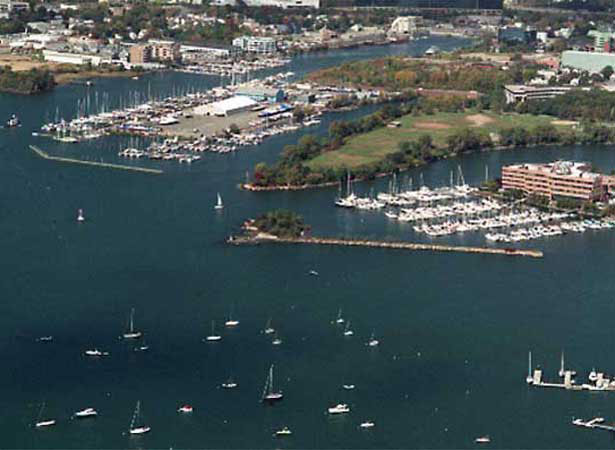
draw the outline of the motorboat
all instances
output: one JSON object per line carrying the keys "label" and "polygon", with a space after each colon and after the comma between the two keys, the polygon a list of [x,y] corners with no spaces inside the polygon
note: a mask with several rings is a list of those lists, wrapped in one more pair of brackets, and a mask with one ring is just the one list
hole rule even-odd
{"label": "motorboat", "polygon": [[6,121],[5,126],[7,128],[11,128],[18,127],[22,124],[21,123],[18,117],[14,114]]}
{"label": "motorboat", "polygon": [[53,336],[42,336],[38,338],[35,340],[38,342],[49,342],[53,341]]}
{"label": "motorboat", "polygon": [[359,425],[359,427],[364,429],[371,428],[375,426],[375,423],[371,421],[365,421]]}
{"label": "motorboat", "polygon": [[190,405],[183,405],[179,407],[177,411],[180,413],[192,413],[193,411],[193,407]]}
{"label": "motorboat", "polygon": [[275,436],[287,436],[292,435],[292,431],[287,427],[283,427],[282,429],[278,430],[275,432]]}
{"label": "motorboat", "polygon": [[35,426],[38,428],[40,428],[52,426],[56,424],[56,420],[50,419],[52,420],[48,420],[40,421],[36,422]]}
{"label": "motorboat", "polygon": [[353,390],[355,389],[355,385],[353,384],[345,384],[341,387],[343,387],[343,389],[348,390]]}
{"label": "motorboat", "polygon": [[75,412],[74,417],[77,418],[90,418],[95,417],[98,415],[97,411],[93,408],[89,407],[79,411]]}
{"label": "motorboat", "polygon": [[482,436],[475,439],[475,443],[482,443],[482,444],[486,443],[490,443],[491,441],[490,437],[488,436]]}
{"label": "motorboat", "polygon": [[332,407],[328,408],[328,413],[333,415],[336,414],[342,414],[349,413],[350,409],[348,405],[340,403]]}
{"label": "motorboat", "polygon": [[379,341],[375,338],[375,334],[373,332],[372,334],[369,341],[367,343],[368,346],[371,347],[376,347],[379,345]]}
{"label": "motorboat", "polygon": [[227,389],[233,389],[237,387],[239,385],[231,378],[230,377],[227,381],[222,383],[221,386],[222,388]]}
{"label": "motorboat", "polygon": [[104,356],[108,356],[109,354],[108,352],[104,352],[97,349],[89,349],[85,351],[85,355],[88,356],[97,357]]}

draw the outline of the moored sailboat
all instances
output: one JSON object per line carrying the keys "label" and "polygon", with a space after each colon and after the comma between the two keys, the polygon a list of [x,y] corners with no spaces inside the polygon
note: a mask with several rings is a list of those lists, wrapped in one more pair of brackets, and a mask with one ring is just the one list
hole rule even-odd
{"label": "moored sailboat", "polygon": [[215,210],[220,210],[224,208],[224,207],[220,193],[218,191],[217,196],[217,202],[215,206],[214,207]]}
{"label": "moored sailboat", "polygon": [[142,337],[142,332],[134,330],[134,312],[135,312],[134,308],[132,308],[130,313],[128,330],[123,334],[123,338],[126,339],[136,339]]}
{"label": "moored sailboat", "polygon": [[274,365],[271,365],[262,396],[262,401],[268,403],[273,403],[279,401],[283,399],[283,392],[274,390],[274,380],[273,376],[274,370]]}
{"label": "moored sailboat", "polygon": [[36,428],[43,428],[55,425],[57,420],[53,419],[43,419],[43,412],[46,405],[45,402],[43,402],[39,411],[39,412],[35,425]]}
{"label": "moored sailboat", "polygon": [[222,337],[219,335],[215,334],[215,321],[212,320],[211,325],[211,333],[210,335],[206,337],[206,340],[210,342],[220,341]]}
{"label": "moored sailboat", "polygon": [[129,434],[134,435],[139,435],[147,433],[152,429],[148,426],[141,424],[140,419],[140,402],[138,400],[134,411],[129,430]]}

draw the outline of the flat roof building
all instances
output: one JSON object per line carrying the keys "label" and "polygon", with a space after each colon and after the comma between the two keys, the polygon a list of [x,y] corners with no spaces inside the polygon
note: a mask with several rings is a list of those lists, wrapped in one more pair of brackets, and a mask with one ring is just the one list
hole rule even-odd
{"label": "flat roof building", "polygon": [[514,103],[521,101],[540,99],[546,99],[565,94],[569,92],[573,89],[580,89],[567,86],[539,86],[517,85],[505,85],[504,88],[507,104]]}
{"label": "flat roof building", "polygon": [[257,105],[257,102],[248,97],[237,95],[223,100],[196,107],[194,110],[194,115],[218,116],[222,117],[227,116],[241,112],[250,110],[252,108]]}
{"label": "flat roof building", "polygon": [[591,165],[585,162],[563,161],[557,161],[552,163],[538,164],[516,164],[502,167],[502,188],[506,190],[519,190],[529,194],[536,194],[552,199],[556,197],[572,198],[587,201],[594,201],[604,199],[606,192],[606,187],[600,174],[591,171]]}
{"label": "flat roof building", "polygon": [[285,96],[283,89],[272,88],[261,85],[243,85],[236,90],[236,94],[248,97],[258,102],[262,102],[264,101],[272,103],[279,103],[283,101]]}
{"label": "flat roof building", "polygon": [[131,64],[140,64],[147,63],[151,62],[152,56],[152,48],[148,45],[138,45],[131,46],[129,51],[130,61]]}
{"label": "flat roof building", "polygon": [[272,54],[277,52],[277,44],[276,40],[270,37],[243,36],[234,39],[232,42],[233,47],[235,47],[241,50],[249,53],[266,54]]}

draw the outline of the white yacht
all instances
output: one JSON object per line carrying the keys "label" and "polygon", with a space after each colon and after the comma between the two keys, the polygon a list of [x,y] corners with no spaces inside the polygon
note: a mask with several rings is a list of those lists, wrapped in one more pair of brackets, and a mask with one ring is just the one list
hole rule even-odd
{"label": "white yacht", "polygon": [[292,434],[292,431],[287,427],[283,427],[282,429],[278,430],[275,432],[275,436],[288,436]]}
{"label": "white yacht", "polygon": [[239,385],[231,378],[230,377],[227,381],[222,383],[221,386],[222,388],[227,389],[233,389],[237,387]]}
{"label": "white yacht", "polygon": [[359,425],[361,429],[362,428],[365,429],[369,428],[373,428],[375,425],[375,423],[371,421],[365,421]]}
{"label": "white yacht", "polygon": [[331,414],[342,414],[349,413],[350,409],[348,405],[340,403],[332,407],[328,408],[328,413]]}
{"label": "white yacht", "polygon": [[588,377],[590,381],[596,381],[598,379],[598,375],[594,368],[593,368]]}
{"label": "white yacht", "polygon": [[488,436],[482,436],[475,439],[475,443],[490,443],[491,441],[490,437]]}
{"label": "white yacht", "polygon": [[212,320],[211,325],[211,333],[210,335],[206,337],[206,340],[210,342],[220,341],[223,338],[219,335],[215,334],[214,330],[215,328],[215,321]]}
{"label": "white yacht", "polygon": [[379,345],[379,341],[375,338],[375,334],[373,332],[367,344],[370,347],[376,347]]}
{"label": "white yacht", "polygon": [[103,356],[108,356],[109,354],[109,352],[104,352],[97,349],[89,349],[85,351],[85,355],[88,356],[98,357]]}
{"label": "white yacht", "polygon": [[134,435],[141,435],[149,432],[151,429],[150,427],[145,425],[140,422],[140,402],[138,400],[134,411],[129,430],[129,434]]}
{"label": "white yacht", "polygon": [[193,407],[190,405],[185,404],[185,405],[180,406],[177,411],[180,413],[192,413],[193,411]]}
{"label": "white yacht", "polygon": [[348,390],[353,390],[355,389],[355,385],[353,384],[343,384],[343,389]]}
{"label": "white yacht", "polygon": [[96,417],[98,414],[96,410],[93,408],[89,407],[82,410],[75,412],[74,415],[75,418],[89,418]]}

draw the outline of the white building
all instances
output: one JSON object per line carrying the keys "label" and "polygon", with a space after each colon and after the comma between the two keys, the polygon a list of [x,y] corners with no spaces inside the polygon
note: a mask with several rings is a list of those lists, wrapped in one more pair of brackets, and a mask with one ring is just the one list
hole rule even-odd
{"label": "white building", "polygon": [[93,66],[98,66],[102,63],[111,61],[105,61],[103,57],[95,55],[63,52],[43,50],[43,56],[45,61],[79,65],[90,64]]}
{"label": "white building", "polygon": [[224,100],[199,106],[194,109],[194,115],[220,116],[219,117],[227,116],[252,109],[253,107],[257,105],[257,102],[245,96],[234,96]]}
{"label": "white building", "polygon": [[400,35],[410,35],[416,32],[418,27],[422,25],[423,21],[422,17],[418,16],[404,16],[402,17],[397,17],[393,22],[389,30],[389,34]]}
{"label": "white building", "polygon": [[4,0],[0,0],[0,12],[10,12],[25,11],[29,10],[29,3],[27,2],[20,1]]}
{"label": "white building", "polygon": [[320,0],[243,0],[247,5],[252,7],[267,6],[275,6],[283,8],[296,7],[320,8]]}
{"label": "white building", "polygon": [[276,40],[270,37],[243,36],[234,39],[232,43],[234,48],[235,47],[249,53],[266,54],[272,54],[277,52],[277,44]]}

